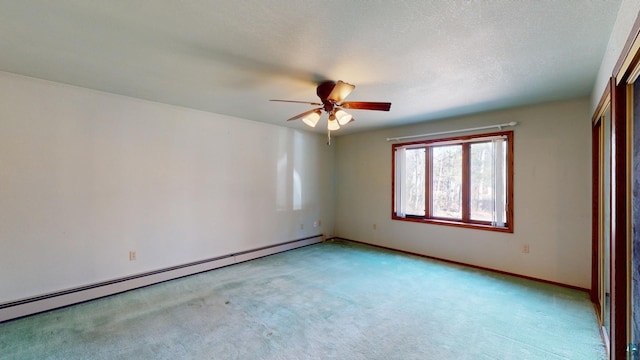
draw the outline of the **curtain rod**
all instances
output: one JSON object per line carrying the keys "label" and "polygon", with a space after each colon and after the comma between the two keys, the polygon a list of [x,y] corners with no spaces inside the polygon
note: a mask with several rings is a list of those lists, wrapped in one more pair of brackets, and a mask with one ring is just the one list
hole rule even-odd
{"label": "curtain rod", "polygon": [[451,133],[464,132],[497,128],[501,130],[503,127],[512,126],[516,126],[518,123],[514,121],[502,124],[499,124],[472,128],[463,129],[446,131],[425,134],[406,136],[401,137],[387,138],[386,141],[395,141],[407,139],[419,138],[432,136],[439,135],[449,134]]}

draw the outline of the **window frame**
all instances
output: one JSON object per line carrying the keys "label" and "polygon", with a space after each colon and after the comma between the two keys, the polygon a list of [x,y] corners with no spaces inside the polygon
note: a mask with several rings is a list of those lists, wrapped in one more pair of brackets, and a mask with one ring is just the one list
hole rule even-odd
{"label": "window frame", "polygon": [[[514,190],[513,151],[513,131],[501,131],[497,132],[432,139],[392,144],[392,186],[391,191],[392,195],[391,210],[393,220],[432,224],[492,231],[508,233],[514,233],[514,207],[513,194]],[[470,149],[474,139],[493,138],[500,136],[505,137],[506,143],[506,202],[505,207],[506,217],[504,226],[496,226],[487,221],[471,220],[471,180]],[[435,143],[462,144],[462,220],[437,217],[431,215],[432,208],[431,195],[432,178],[430,172],[431,164],[433,160],[431,149]],[[398,216],[396,212],[396,148],[403,147],[419,148],[424,143],[425,153],[425,215],[412,215]]]}

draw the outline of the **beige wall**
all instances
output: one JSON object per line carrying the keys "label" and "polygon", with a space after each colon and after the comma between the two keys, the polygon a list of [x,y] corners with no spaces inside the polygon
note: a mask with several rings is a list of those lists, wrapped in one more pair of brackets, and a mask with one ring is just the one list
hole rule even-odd
{"label": "beige wall", "polygon": [[[324,136],[266,124],[146,101],[0,72],[0,303],[209,258],[333,231],[333,148],[326,147]],[[137,261],[129,261],[129,250],[137,250]],[[323,222],[319,228],[312,225],[318,220]]]}
{"label": "beige wall", "polygon": [[[590,288],[591,239],[590,234],[591,202],[590,189],[590,146],[589,103],[588,99],[583,99],[488,113],[340,137],[335,140],[337,177],[336,235],[342,237],[446,259],[585,288]],[[386,138],[505,123],[516,120],[520,124],[514,128],[514,178],[515,232],[510,234],[391,220],[391,145]],[[530,244],[530,253],[525,254],[520,251],[523,244]]]}

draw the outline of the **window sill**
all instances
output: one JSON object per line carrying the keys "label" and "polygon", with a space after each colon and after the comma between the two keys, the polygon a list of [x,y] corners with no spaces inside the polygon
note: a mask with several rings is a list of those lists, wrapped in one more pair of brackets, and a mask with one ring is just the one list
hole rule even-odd
{"label": "window sill", "polygon": [[396,220],[420,223],[449,226],[481,230],[498,232],[507,233],[513,233],[513,229],[512,226],[504,227],[496,227],[489,225],[480,224],[474,223],[469,223],[451,220],[433,219],[420,218],[406,217],[399,217],[394,214],[392,216],[392,220]]}

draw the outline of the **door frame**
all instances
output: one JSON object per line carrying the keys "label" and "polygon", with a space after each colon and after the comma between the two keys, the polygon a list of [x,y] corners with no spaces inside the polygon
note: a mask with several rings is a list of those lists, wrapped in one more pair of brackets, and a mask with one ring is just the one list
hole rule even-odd
{"label": "door frame", "polygon": [[[610,142],[605,139],[607,132],[604,127],[611,127],[611,105],[610,86],[608,86],[600,101],[592,118],[592,251],[592,272],[590,297],[595,309],[602,337],[605,342],[607,353],[610,353],[611,313],[606,311],[606,288],[605,283],[611,279],[604,276],[611,276],[610,266],[607,272],[603,266],[611,261],[605,261],[606,252],[603,251],[606,246],[611,250],[610,241],[611,237],[610,226],[605,226],[605,220],[610,219],[605,217],[606,213],[611,213],[611,208],[607,209],[602,208],[608,203],[604,201],[606,192],[608,192],[609,206],[611,197],[611,187],[606,188],[605,174],[607,170],[604,166],[607,162],[605,156],[611,157],[612,153],[603,147]],[[611,185],[611,173],[609,167],[609,185]],[[609,240],[609,245],[604,244],[604,240]],[[606,229],[609,229],[609,235],[605,234]],[[605,317],[609,320],[607,324]]]}

